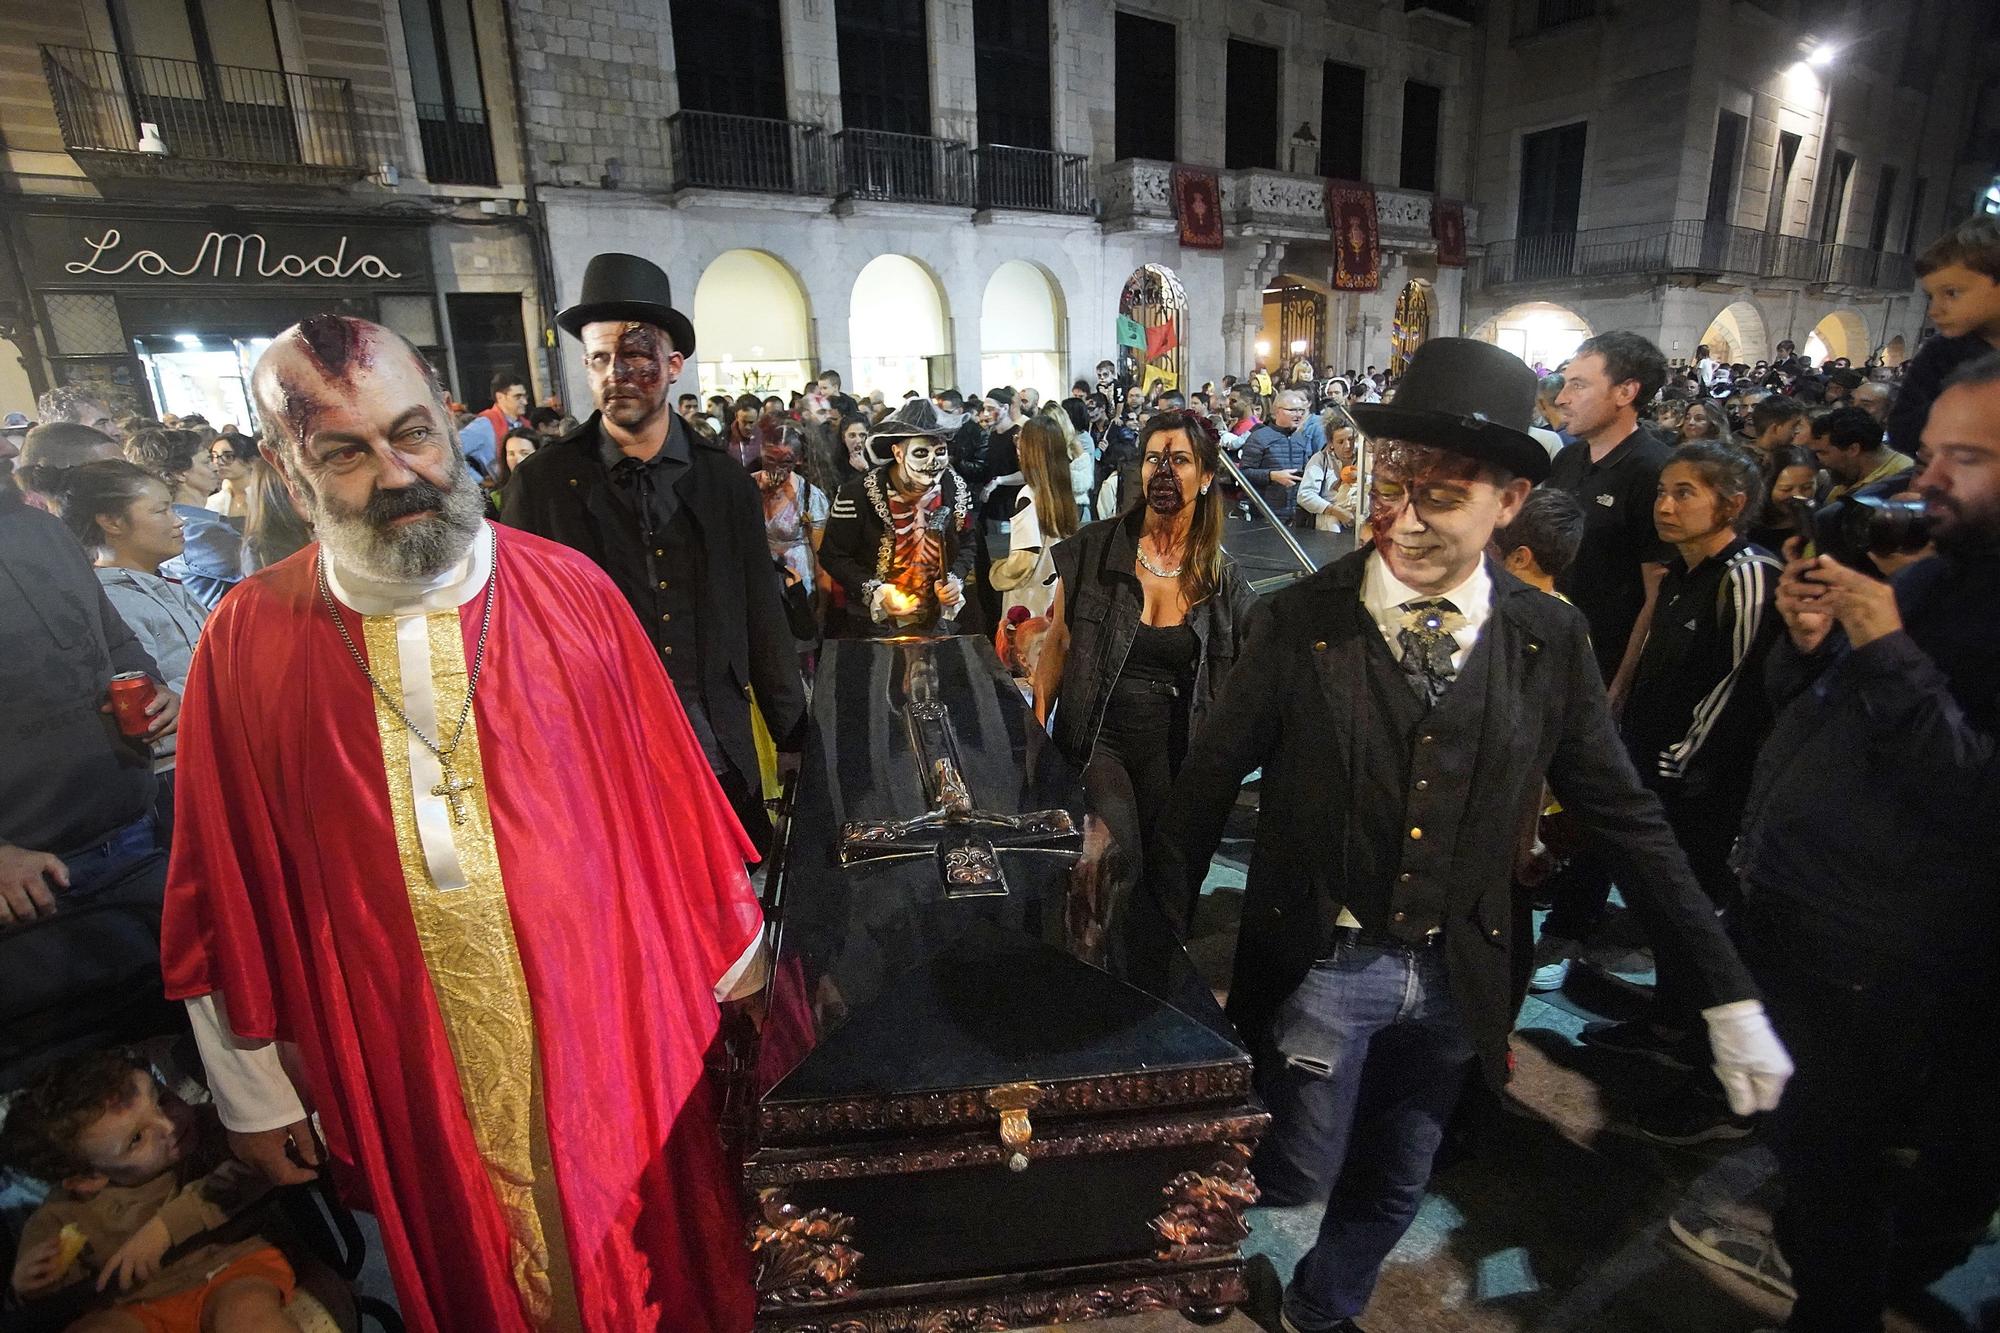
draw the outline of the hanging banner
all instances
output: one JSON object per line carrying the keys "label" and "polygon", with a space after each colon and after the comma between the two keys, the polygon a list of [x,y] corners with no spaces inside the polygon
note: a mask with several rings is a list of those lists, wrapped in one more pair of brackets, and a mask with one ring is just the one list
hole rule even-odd
{"label": "hanging banner", "polygon": [[1212,170],[1176,165],[1173,170],[1172,187],[1181,244],[1187,248],[1220,249],[1224,247],[1220,202],[1218,173]]}
{"label": "hanging banner", "polygon": [[1435,198],[1432,209],[1432,226],[1437,245],[1437,261],[1441,267],[1462,268],[1466,266],[1466,243],[1464,205],[1462,201]]}
{"label": "hanging banner", "polygon": [[1170,322],[1154,326],[1145,330],[1145,344],[1146,360],[1151,361],[1158,360],[1178,345],[1176,325]]}
{"label": "hanging banner", "polygon": [[1164,390],[1172,390],[1178,387],[1178,377],[1166,367],[1148,366],[1142,384],[1142,390],[1149,399],[1157,388]]}
{"label": "hanging banner", "polygon": [[1335,258],[1332,284],[1338,291],[1376,291],[1380,285],[1380,254],[1376,196],[1372,185],[1330,180],[1326,187],[1326,212]]}
{"label": "hanging banner", "polygon": [[1127,316],[1121,315],[1117,318],[1116,329],[1116,341],[1119,346],[1143,349],[1146,345],[1145,331],[1137,321]]}

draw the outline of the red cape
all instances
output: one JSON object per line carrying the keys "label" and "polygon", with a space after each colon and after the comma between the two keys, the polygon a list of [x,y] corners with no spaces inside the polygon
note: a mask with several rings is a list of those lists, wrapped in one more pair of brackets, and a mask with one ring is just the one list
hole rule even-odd
{"label": "red cape", "polygon": [[[665,672],[615,586],[581,554],[529,535],[498,528],[496,605],[475,712],[499,862],[535,1018],[551,1147],[579,1305],[589,1329],[747,1330],[754,1308],[736,1186],[723,1158],[702,1060],[719,1021],[712,988],[762,925],[742,868],[750,847],[708,768]],[[244,582],[209,619],[193,664],[180,722],[176,836],[164,917],[163,966],[171,999],[220,991],[239,1035],[297,1043],[305,1092],[333,1153],[377,1213],[405,1319],[413,1330],[527,1330],[507,1264],[506,1230],[472,1138],[448,1041],[426,973],[398,856],[373,699],[316,592],[316,545]],[[459,608],[470,662],[483,600]],[[362,620],[342,608],[357,645]]]}

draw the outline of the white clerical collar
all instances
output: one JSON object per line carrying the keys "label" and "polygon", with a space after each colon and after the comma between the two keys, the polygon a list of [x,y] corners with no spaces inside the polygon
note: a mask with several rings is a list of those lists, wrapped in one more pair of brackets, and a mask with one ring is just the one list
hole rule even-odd
{"label": "white clerical collar", "polygon": [[482,518],[465,557],[432,579],[415,582],[383,581],[340,566],[331,560],[324,544],[319,547],[330,591],[339,602],[362,616],[405,615],[456,609],[482,593],[492,571],[494,537],[489,524]]}
{"label": "white clerical collar", "polygon": [[[1361,594],[1365,607],[1379,619],[1382,613],[1399,608],[1407,602],[1429,600],[1431,596],[1408,586],[1392,573],[1380,551],[1375,549],[1366,559]],[[1482,618],[1491,598],[1491,580],[1482,557],[1474,566],[1472,573],[1458,585],[1439,596],[1452,602],[1461,613]]]}

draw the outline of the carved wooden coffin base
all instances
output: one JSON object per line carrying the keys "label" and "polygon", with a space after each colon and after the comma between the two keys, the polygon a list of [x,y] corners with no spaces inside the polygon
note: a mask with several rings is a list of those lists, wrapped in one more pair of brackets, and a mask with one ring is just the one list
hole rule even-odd
{"label": "carved wooden coffin base", "polygon": [[955,1292],[874,1292],[865,1305],[859,1302],[841,1307],[761,1313],[756,1327],[775,1333],[993,1333],[998,1330],[1081,1322],[1167,1309],[1210,1311],[1242,1304],[1248,1297],[1240,1258],[1190,1270],[1162,1273],[1121,1273],[1033,1286],[984,1283]]}

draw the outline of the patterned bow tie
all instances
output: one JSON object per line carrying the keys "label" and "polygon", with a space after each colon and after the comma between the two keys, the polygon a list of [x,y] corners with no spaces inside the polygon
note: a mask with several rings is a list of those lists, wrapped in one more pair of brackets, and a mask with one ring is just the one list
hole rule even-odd
{"label": "patterned bow tie", "polygon": [[1400,665],[1413,690],[1427,707],[1436,707],[1457,673],[1451,658],[1459,646],[1451,631],[1465,622],[1449,599],[1429,599],[1402,603],[1403,623],[1397,637],[1401,652]]}

